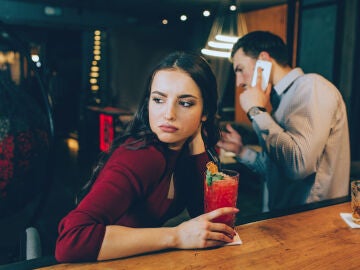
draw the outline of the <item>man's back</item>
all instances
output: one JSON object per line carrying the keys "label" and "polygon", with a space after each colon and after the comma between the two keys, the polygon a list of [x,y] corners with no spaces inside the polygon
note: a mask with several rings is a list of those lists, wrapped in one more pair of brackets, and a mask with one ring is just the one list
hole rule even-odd
{"label": "man's back", "polygon": [[[287,207],[300,204],[344,196],[348,195],[349,182],[350,152],[348,126],[345,104],[339,91],[328,81],[318,74],[308,74],[304,75],[300,69],[295,69],[291,74],[298,73],[294,81],[285,82],[291,86],[282,93],[280,105],[273,115],[273,119],[282,129],[271,129],[265,143],[269,157],[269,174],[265,175],[269,192],[269,209]],[[279,83],[284,82],[286,78]]]}

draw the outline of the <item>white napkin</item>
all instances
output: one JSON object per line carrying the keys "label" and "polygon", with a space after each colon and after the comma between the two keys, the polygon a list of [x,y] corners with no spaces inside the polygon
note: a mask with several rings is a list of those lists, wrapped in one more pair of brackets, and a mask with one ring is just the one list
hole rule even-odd
{"label": "white napkin", "polygon": [[340,213],[341,218],[347,223],[349,227],[354,228],[360,228],[360,224],[357,224],[352,221],[352,214],[350,213]]}
{"label": "white napkin", "polygon": [[236,234],[233,239],[233,242],[225,244],[225,246],[236,245],[241,245],[242,243],[242,239],[241,241],[240,237],[236,231]]}

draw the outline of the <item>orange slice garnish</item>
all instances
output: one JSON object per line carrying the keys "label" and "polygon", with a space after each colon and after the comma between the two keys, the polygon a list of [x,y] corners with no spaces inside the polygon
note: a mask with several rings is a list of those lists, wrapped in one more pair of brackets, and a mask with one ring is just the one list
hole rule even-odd
{"label": "orange slice garnish", "polygon": [[206,166],[206,167],[211,174],[215,174],[218,173],[218,168],[216,164],[213,162],[211,161],[207,163]]}

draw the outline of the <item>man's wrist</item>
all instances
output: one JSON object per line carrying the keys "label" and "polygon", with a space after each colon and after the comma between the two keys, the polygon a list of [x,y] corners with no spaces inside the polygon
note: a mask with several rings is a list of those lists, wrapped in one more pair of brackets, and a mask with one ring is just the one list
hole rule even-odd
{"label": "man's wrist", "polygon": [[236,152],[234,158],[238,161],[240,161],[242,158],[244,154],[245,151],[246,153],[246,147],[244,146],[242,146],[238,152],[237,154]]}
{"label": "man's wrist", "polygon": [[234,158],[237,162],[245,164],[250,164],[254,162],[256,158],[257,153],[258,152],[254,150],[247,146],[244,146],[242,151],[237,155]]}
{"label": "man's wrist", "polygon": [[234,158],[237,162],[241,163],[243,159],[241,153],[237,154],[234,156]]}
{"label": "man's wrist", "polygon": [[258,106],[254,106],[252,107],[248,110],[247,115],[250,121],[254,121],[253,120],[255,116],[264,112],[266,112],[266,108]]}

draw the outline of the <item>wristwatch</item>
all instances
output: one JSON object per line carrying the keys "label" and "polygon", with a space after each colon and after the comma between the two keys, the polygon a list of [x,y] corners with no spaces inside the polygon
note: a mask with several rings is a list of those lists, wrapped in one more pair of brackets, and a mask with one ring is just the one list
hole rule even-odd
{"label": "wristwatch", "polygon": [[251,107],[247,113],[247,115],[250,121],[253,121],[253,118],[257,115],[261,113],[266,112],[266,109],[264,107],[254,106],[255,107]]}

